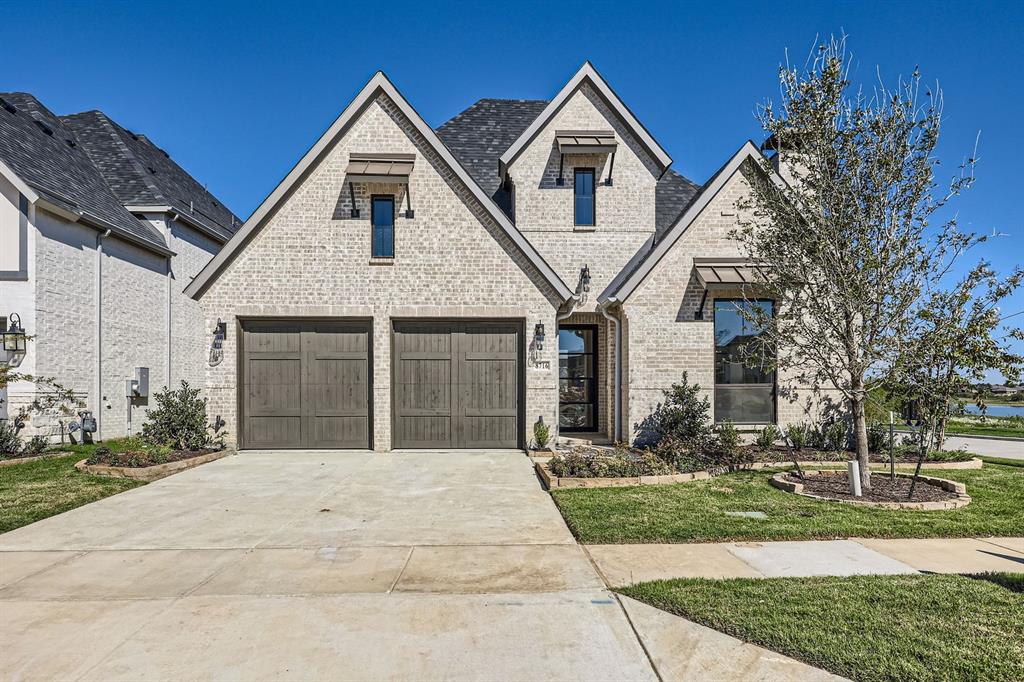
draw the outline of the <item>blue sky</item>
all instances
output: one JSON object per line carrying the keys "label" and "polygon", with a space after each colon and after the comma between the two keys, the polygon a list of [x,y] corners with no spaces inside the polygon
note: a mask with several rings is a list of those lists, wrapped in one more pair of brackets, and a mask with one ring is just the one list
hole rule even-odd
{"label": "blue sky", "polygon": [[[377,69],[383,69],[430,124],[438,125],[481,97],[549,99],[584,61],[589,58],[675,160],[674,169],[701,184],[746,138],[762,139],[753,114],[757,102],[778,94],[776,71],[786,52],[802,61],[818,36],[846,31],[854,58],[854,80],[873,81],[876,64],[889,81],[919,66],[926,80],[939,81],[946,95],[946,120],[939,152],[950,174],[981,133],[977,185],[957,205],[961,222],[975,231],[1008,233],[980,249],[971,259],[986,257],[1002,272],[1024,260],[1024,227],[1018,202],[1023,188],[1017,165],[1019,124],[1024,98],[1019,82],[1024,60],[1019,32],[1024,23],[1024,3],[901,2],[713,3],[456,3],[437,5],[422,2],[352,3],[191,2],[155,3],[0,1],[3,66],[0,89],[31,91],[58,114],[100,108],[127,128],[144,132],[244,218],[255,208]],[[1006,305],[1007,314],[1024,310],[1024,293]]]}

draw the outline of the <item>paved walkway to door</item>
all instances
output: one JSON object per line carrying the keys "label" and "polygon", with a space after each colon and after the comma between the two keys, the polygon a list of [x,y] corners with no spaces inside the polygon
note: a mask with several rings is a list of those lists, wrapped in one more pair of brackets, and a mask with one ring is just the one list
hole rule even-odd
{"label": "paved walkway to door", "polygon": [[820,671],[611,594],[581,547],[576,544],[521,451],[425,453],[253,452],[223,459],[0,535],[0,662],[3,679],[113,680],[118,679],[563,679],[656,680],[652,659],[663,670],[689,670],[720,679],[765,675],[774,679],[824,677]]}

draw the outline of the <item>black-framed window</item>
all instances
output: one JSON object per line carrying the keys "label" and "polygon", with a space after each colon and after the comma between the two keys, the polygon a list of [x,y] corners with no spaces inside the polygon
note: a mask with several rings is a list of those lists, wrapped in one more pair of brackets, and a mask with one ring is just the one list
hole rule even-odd
{"label": "black-framed window", "polygon": [[563,325],[558,328],[559,342],[559,428],[566,431],[597,431],[598,424],[598,327],[594,325]]}
{"label": "black-framed window", "polygon": [[715,369],[715,422],[729,420],[738,424],[772,423],[776,422],[776,378],[774,370],[769,367],[751,367],[744,362],[746,346],[757,339],[764,330],[752,318],[758,307],[764,315],[771,317],[774,313],[774,305],[771,300],[717,299],[714,303]]}
{"label": "black-framed window", "polygon": [[574,224],[578,226],[594,226],[596,217],[595,182],[595,169],[583,168],[576,168],[574,172]]}
{"label": "black-framed window", "polygon": [[393,195],[374,195],[371,199],[372,247],[372,258],[394,258],[394,250],[395,200]]}

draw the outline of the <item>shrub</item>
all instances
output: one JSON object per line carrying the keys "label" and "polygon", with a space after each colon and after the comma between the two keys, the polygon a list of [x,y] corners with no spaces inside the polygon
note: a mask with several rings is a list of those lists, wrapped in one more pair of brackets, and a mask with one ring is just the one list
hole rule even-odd
{"label": "shrub", "polygon": [[729,453],[738,450],[740,445],[740,435],[734,424],[731,420],[725,420],[717,425],[716,431],[718,446],[723,452]]}
{"label": "shrub", "polygon": [[556,476],[588,478],[595,477],[634,477],[644,475],[662,475],[676,473],[670,465],[649,451],[632,451],[618,447],[612,452],[596,452],[579,447],[563,455],[556,455],[548,463],[549,470]]}
{"label": "shrub", "polygon": [[21,441],[15,428],[12,423],[6,420],[0,420],[0,456],[7,457],[12,457],[19,453],[22,446]]}
{"label": "shrub", "polygon": [[785,433],[787,439],[792,448],[799,452],[808,445],[811,440],[813,429],[809,424],[804,423],[802,424],[791,424],[786,428]]}
{"label": "shrub", "polygon": [[848,432],[846,423],[842,420],[835,420],[822,426],[820,431],[821,437],[821,448],[827,451],[834,452],[846,450],[848,442]]}
{"label": "shrub", "polygon": [[147,421],[143,426],[142,433],[144,438],[154,444],[167,445],[176,450],[196,450],[204,448],[210,443],[206,418],[206,398],[199,398],[199,391],[190,387],[187,381],[182,381],[180,390],[165,389],[155,395],[156,407],[149,411]]}
{"label": "shrub", "polygon": [[773,424],[769,424],[760,431],[755,442],[758,448],[763,451],[768,451],[772,450],[776,442],[782,438],[782,434],[778,427]]}
{"label": "shrub", "polygon": [[889,437],[889,431],[888,426],[880,423],[872,423],[867,430],[868,444],[869,453],[883,453],[888,449]]}
{"label": "shrub", "polygon": [[539,418],[535,424],[533,429],[534,433],[534,438],[537,448],[544,448],[546,447],[550,437],[550,430],[547,424],[544,423],[542,418]]}
{"label": "shrub", "polygon": [[681,382],[673,384],[670,389],[664,391],[665,400],[641,425],[641,442],[649,442],[656,444],[666,437],[671,437],[680,445],[688,449],[697,449],[705,445],[712,436],[713,431],[710,419],[710,403],[707,397],[698,397],[701,389],[699,384],[688,383],[688,374],[684,371]]}
{"label": "shrub", "polygon": [[45,452],[49,446],[49,444],[46,438],[40,435],[35,435],[24,445],[24,454],[28,456],[36,456]]}

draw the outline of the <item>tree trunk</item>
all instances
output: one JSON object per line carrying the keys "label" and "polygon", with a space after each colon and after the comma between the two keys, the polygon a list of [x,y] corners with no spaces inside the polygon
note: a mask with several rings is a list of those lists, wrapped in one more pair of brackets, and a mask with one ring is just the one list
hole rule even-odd
{"label": "tree trunk", "polygon": [[853,426],[856,455],[860,469],[861,487],[865,490],[870,490],[871,486],[868,450],[868,442],[865,407],[865,395],[862,382],[855,382],[851,403],[853,415]]}

